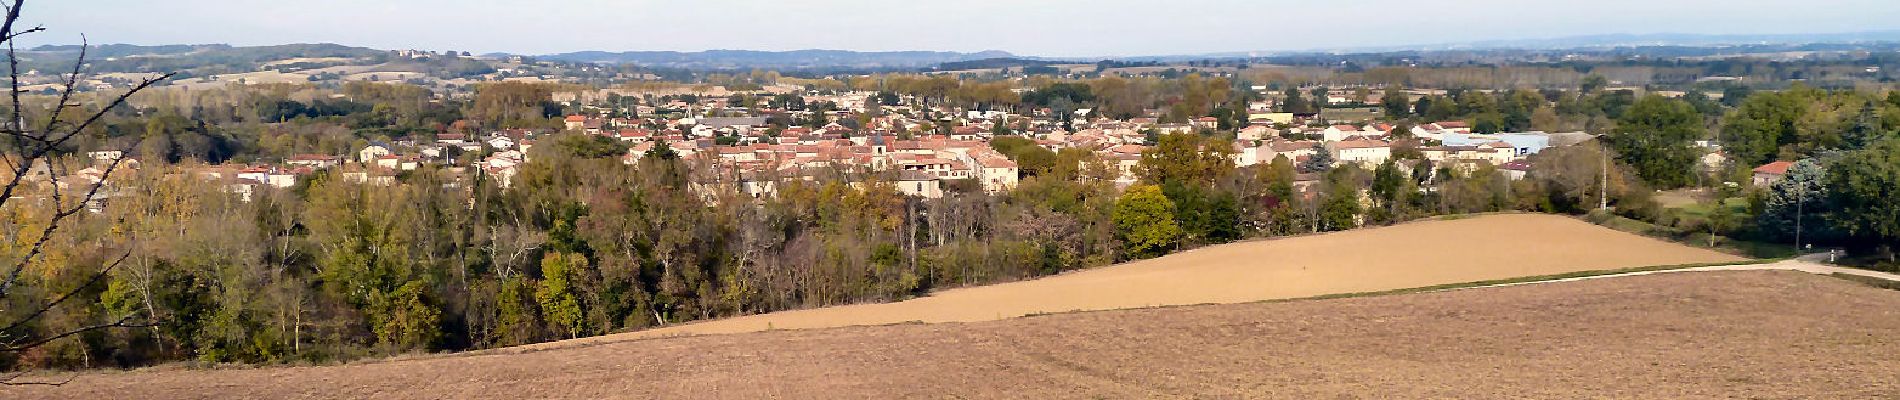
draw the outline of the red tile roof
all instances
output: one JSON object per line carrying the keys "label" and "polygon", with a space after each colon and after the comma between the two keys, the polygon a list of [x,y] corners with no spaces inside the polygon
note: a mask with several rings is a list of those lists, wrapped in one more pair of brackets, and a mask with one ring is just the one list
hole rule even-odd
{"label": "red tile roof", "polygon": [[1752,171],[1756,173],[1780,175],[1786,175],[1788,171],[1794,164],[1793,162],[1783,161],[1777,161],[1757,167]]}

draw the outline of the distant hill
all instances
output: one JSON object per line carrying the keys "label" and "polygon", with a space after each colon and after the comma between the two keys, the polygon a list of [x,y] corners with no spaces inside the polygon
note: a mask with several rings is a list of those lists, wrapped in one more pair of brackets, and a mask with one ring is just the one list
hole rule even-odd
{"label": "distant hill", "polygon": [[1057,64],[1057,62],[1006,57],[1004,58],[990,58],[978,60],[949,62],[943,63],[935,69],[942,71],[951,71],[1006,68],[1045,67]]}
{"label": "distant hill", "polygon": [[[365,57],[385,52],[380,50],[326,43],[318,44],[292,44],[261,46],[233,46],[224,44],[172,45],[157,45],[153,46],[122,44],[93,45],[87,57],[94,58],[148,56],[172,56],[190,54],[207,54],[265,59],[276,58],[311,57]],[[59,54],[76,54],[80,45],[43,45],[26,51],[32,53]]]}
{"label": "distant hill", "polygon": [[1000,58],[1012,58],[1012,54],[1000,51],[987,51],[974,53],[918,51],[882,52],[865,52],[834,50],[762,51],[732,50],[712,50],[699,52],[652,51],[611,52],[589,51],[555,54],[536,57],[545,60],[599,63],[631,63],[646,66],[677,68],[715,69],[779,68],[788,69],[877,69],[933,67],[945,63]]}
{"label": "distant hill", "polygon": [[[177,45],[148,46],[120,44],[93,45],[86,54],[94,72],[142,72],[181,71],[210,66],[222,67],[234,71],[254,71],[260,63],[287,59],[332,57],[363,58],[385,56],[387,51],[324,43],[320,44],[294,44],[263,46],[234,46],[223,44]],[[78,45],[47,45],[20,52],[27,68],[57,68],[70,64],[80,49]]]}
{"label": "distant hill", "polygon": [[1900,30],[1839,33],[1799,34],[1684,34],[1678,33],[1589,35],[1541,39],[1497,40],[1435,46],[1418,46],[1422,49],[1440,48],[1477,48],[1559,49],[1601,47],[1654,46],[1714,46],[1771,44],[1792,45],[1831,43],[1854,43],[1900,41]]}
{"label": "distant hill", "polygon": [[1827,44],[1866,44],[1900,42],[1900,30],[1877,30],[1871,31],[1832,33],[1779,34],[1695,34],[1677,33],[1584,35],[1548,38],[1508,39],[1429,44],[1364,46],[1245,52],[1224,52],[1187,56],[1131,57],[1127,59],[1189,59],[1197,57],[1242,58],[1275,55],[1322,53],[1339,54],[1464,50],[1575,50],[1632,47],[1691,47],[1714,48],[1737,46],[1756,46],[1796,48]]}

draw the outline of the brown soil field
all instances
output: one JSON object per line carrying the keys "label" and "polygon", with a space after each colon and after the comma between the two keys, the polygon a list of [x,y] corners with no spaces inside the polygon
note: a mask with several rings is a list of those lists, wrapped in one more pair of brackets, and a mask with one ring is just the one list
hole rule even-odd
{"label": "brown soil field", "polygon": [[893,303],[855,305],[764,314],[542,345],[546,347],[635,338],[693,334],[714,334],[919,322],[933,323],[986,321],[1045,313],[1202,304],[1226,304],[1388,290],[1574,272],[1665,265],[1734,262],[1742,258],[1604,228],[1572,218],[1542,214],[1501,214],[1450,220],[1436,220],[1321,235],[1213,246],[1155,259],[1074,272],[1036,280],[943,291],[926,297]]}
{"label": "brown soil field", "polygon": [[208,370],[159,369],[41,376],[37,379],[74,379],[60,387],[22,386],[0,388],[0,398],[52,399],[303,398],[1133,398],[1629,398],[1645,399],[1770,398],[1878,399],[1900,396],[1900,293],[1838,279],[1791,271],[1725,271],[1660,274],[1559,283],[1371,297],[1072,313],[973,323],[911,324],[634,340],[540,351],[526,349],[393,360],[341,366]]}

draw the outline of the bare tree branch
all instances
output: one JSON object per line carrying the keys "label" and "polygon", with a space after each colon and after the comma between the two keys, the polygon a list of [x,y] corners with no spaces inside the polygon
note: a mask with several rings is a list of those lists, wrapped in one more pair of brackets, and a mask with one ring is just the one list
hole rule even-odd
{"label": "bare tree branch", "polygon": [[53,301],[42,306],[27,316],[16,321],[0,330],[0,334],[11,332],[36,318],[91,286],[95,285],[121,265],[132,253],[127,252],[105,267],[95,273],[83,284],[61,295]]}
{"label": "bare tree branch", "polygon": [[93,325],[80,328],[23,343],[0,346],[0,352],[15,353],[26,351],[63,338],[98,330],[120,328],[137,328],[155,326],[157,325],[149,323],[135,323],[131,322],[134,316],[128,315],[114,322]]}
{"label": "bare tree branch", "polygon": [[89,43],[82,34],[79,53],[73,68],[67,77],[66,84],[61,93],[59,101],[55,104],[51,115],[42,132],[53,132],[57,125],[63,112],[76,89],[78,79],[85,65],[84,61],[88,56]]}
{"label": "bare tree branch", "polygon": [[[4,188],[0,188],[0,205],[4,205],[23,181],[19,178],[29,171],[32,160],[39,160],[74,136],[70,134],[56,140],[48,140],[46,144],[39,146],[30,153],[24,154],[21,164],[15,167],[16,173],[14,179],[9,180]],[[176,73],[168,73],[159,77],[146,79],[127,92],[117,97],[108,106],[93,114],[83,122],[71,128],[76,132],[83,130],[89,127],[107,114],[113,109],[123,105],[133,95],[159,82],[173,77]]]}
{"label": "bare tree branch", "polygon": [[[65,109],[75,96],[80,77],[85,71],[89,48],[82,35],[82,45],[71,72],[63,78],[66,83],[43,128],[36,131],[28,129],[15,39],[22,35],[45,31],[42,27],[15,30],[25,0],[0,1],[5,14],[0,24],[0,41],[5,41],[10,93],[5,97],[12,101],[6,121],[0,121],[0,135],[12,137],[12,147],[0,152],[13,173],[0,189],[0,207],[5,207],[28,178],[36,164],[44,164],[50,185],[47,225],[26,252],[0,280],[0,302],[16,292],[22,272],[35,261],[44,258],[45,248],[66,220],[89,209],[89,205],[98,199],[111,176],[124,162],[126,157],[115,157],[97,180],[77,198],[70,198],[60,179],[69,172],[68,160],[59,155],[65,146],[115,109],[126,104],[132,96],[174,76],[169,74],[146,79],[76,123],[67,123]],[[149,327],[157,325],[146,322],[134,322],[135,314],[122,316],[117,321],[40,334],[22,332],[50,311],[83,294],[102,282],[133,254],[129,250],[92,274],[80,285],[63,292],[16,320],[0,322],[6,325],[0,329],[0,353],[19,353],[68,337],[106,329]],[[66,383],[16,382],[21,375],[0,376],[0,385],[31,384],[59,385]],[[142,137],[133,141],[128,151],[135,149]]]}

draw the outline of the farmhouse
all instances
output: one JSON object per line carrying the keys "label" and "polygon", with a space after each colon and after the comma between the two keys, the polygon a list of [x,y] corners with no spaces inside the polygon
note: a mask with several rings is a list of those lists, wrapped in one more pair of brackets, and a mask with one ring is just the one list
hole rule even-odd
{"label": "farmhouse", "polygon": [[1753,170],[1752,185],[1759,187],[1765,187],[1774,184],[1786,178],[1789,170],[1795,163],[1787,161],[1778,161],[1759,166]]}

